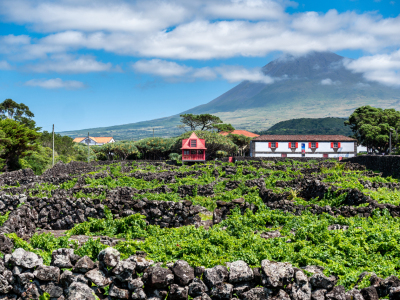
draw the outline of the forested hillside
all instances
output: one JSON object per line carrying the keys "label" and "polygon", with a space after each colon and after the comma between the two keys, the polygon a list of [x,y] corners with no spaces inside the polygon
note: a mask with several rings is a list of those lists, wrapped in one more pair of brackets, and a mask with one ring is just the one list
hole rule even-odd
{"label": "forested hillside", "polygon": [[261,135],[265,134],[274,135],[303,134],[338,134],[348,136],[352,135],[352,132],[349,126],[345,126],[344,123],[348,118],[337,118],[329,117],[327,118],[306,118],[294,119],[280,122],[276,124],[269,129],[264,131],[258,131],[257,133]]}

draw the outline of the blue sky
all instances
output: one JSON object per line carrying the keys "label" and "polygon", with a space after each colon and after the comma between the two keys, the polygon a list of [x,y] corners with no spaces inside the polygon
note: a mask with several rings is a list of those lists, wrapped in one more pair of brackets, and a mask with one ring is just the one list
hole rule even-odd
{"label": "blue sky", "polygon": [[339,0],[331,1],[309,0],[299,1],[277,0],[178,0],[174,1],[70,0],[47,1],[33,0],[0,0],[0,101],[8,98],[27,104],[35,114],[38,125],[49,131],[54,122],[57,131],[62,131],[125,124],[169,116],[211,101],[243,80],[272,83],[273,79],[261,73],[260,67],[283,54],[303,55],[311,51],[331,51],[354,60],[345,64],[351,71],[363,73],[366,79],[392,86],[400,86],[400,0]]}

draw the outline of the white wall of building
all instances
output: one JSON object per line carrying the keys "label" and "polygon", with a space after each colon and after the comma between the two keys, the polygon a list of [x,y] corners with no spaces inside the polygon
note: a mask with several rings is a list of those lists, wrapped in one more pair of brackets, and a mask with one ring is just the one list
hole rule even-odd
{"label": "white wall of building", "polygon": [[[305,148],[306,153],[336,153],[334,149],[331,146],[331,142],[318,142],[318,148],[313,151],[309,146],[309,142],[304,142]],[[298,142],[298,147],[294,152],[289,146],[289,142],[278,142],[278,146],[274,152],[293,154],[296,153],[301,153],[301,146],[302,142]],[[266,142],[252,141],[255,145],[255,152],[266,152],[271,153],[273,152],[271,148],[269,148],[269,142],[265,141]],[[341,147],[337,149],[337,152],[354,152],[354,142],[341,142]]]}
{"label": "white wall of building", "polygon": [[256,153],[256,156],[254,157],[281,157],[281,154],[267,153]]}

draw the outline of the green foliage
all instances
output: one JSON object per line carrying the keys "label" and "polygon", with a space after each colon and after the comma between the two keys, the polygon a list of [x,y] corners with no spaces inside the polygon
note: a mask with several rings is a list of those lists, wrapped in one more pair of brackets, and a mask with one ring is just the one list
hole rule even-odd
{"label": "green foliage", "polygon": [[394,136],[395,140],[398,140],[397,132],[400,128],[400,112],[393,109],[384,109],[367,106],[363,106],[356,109],[344,124],[349,126],[360,144],[380,153],[387,153],[389,148],[389,138],[390,128],[392,128],[395,134]]}
{"label": "green foliage", "polygon": [[[216,132],[206,131],[195,131],[195,133],[200,139],[205,139],[206,147],[207,148],[206,153],[207,159],[211,159],[217,157],[217,151],[224,151],[228,153],[235,153],[238,148],[227,136],[224,136]],[[182,145],[182,139],[188,139],[193,132],[186,132],[177,138],[172,148],[174,152],[179,152]]]}
{"label": "green foliage", "polygon": [[115,237],[119,237],[130,238],[132,239],[146,236],[146,230],[145,232],[146,224],[144,215],[137,214],[131,215],[125,218],[119,219],[114,219],[109,209],[105,206],[106,219],[96,219],[92,218],[87,222],[82,223],[77,225],[72,229],[67,232],[67,236],[76,235],[105,235]]}
{"label": "green foliage", "polygon": [[227,124],[223,123],[221,124],[216,124],[212,126],[214,127],[212,128],[217,129],[218,132],[229,132],[227,133],[234,131],[235,129],[231,124]]}
{"label": "green foliage", "polygon": [[177,153],[170,153],[169,155],[169,159],[172,160],[181,161],[182,159],[182,155]]}
{"label": "green foliage", "polygon": [[104,144],[100,146],[96,146],[92,147],[94,152],[96,153],[99,159],[114,160],[119,160],[134,159],[139,156],[139,151],[134,142],[132,141],[118,141],[120,142],[110,143]]}
{"label": "green foliage", "polygon": [[29,107],[22,103],[19,104],[11,99],[7,99],[0,104],[0,120],[8,119],[16,121],[35,131],[39,130],[41,128],[36,128],[36,123],[31,119],[35,116],[29,109]]}
{"label": "green foliage", "polygon": [[8,220],[8,217],[10,213],[9,211],[7,212],[3,215],[0,216],[0,226],[3,226],[4,222]]}
{"label": "green foliage", "polygon": [[[76,160],[75,157],[77,154],[74,145],[76,144],[71,137],[65,136],[58,134],[54,134],[54,146],[56,154],[56,161],[60,160],[66,163],[72,160]],[[37,142],[42,146],[52,149],[53,143],[53,135],[51,132],[43,131]]]}
{"label": "green foliage", "polygon": [[197,115],[191,114],[184,114],[180,115],[181,119],[181,123],[182,123],[187,126],[189,126],[191,131],[198,130],[209,130],[213,128],[218,124],[223,122],[219,117],[209,114],[201,114]]}
{"label": "green foliage", "polygon": [[[267,188],[279,193],[286,191],[290,192],[288,199],[297,203],[307,205],[311,204],[341,206],[346,194],[338,196],[330,191],[321,199],[313,199],[306,201],[298,197],[296,190],[278,187],[277,181],[287,181],[303,177],[300,168],[310,168],[318,165],[318,161],[300,162],[286,160],[275,164],[271,161],[262,165],[256,162],[249,162],[214,164],[210,163],[176,168],[177,172],[202,171],[200,175],[176,176],[173,183],[155,180],[147,181],[130,177],[130,174],[122,173],[120,163],[107,166],[112,176],[96,179],[86,177],[86,183],[93,187],[102,185],[113,189],[118,186],[128,186],[140,189],[152,189],[166,184],[173,191],[164,194],[148,193],[134,195],[136,199],[145,197],[150,200],[171,201],[179,201],[178,188],[183,185],[193,185],[193,195],[189,195],[184,199],[192,201],[193,205],[201,205],[212,211],[216,206],[217,201],[230,201],[240,198],[257,206],[259,210],[255,213],[247,211],[243,216],[238,208],[224,221],[206,230],[202,227],[186,226],[175,228],[163,228],[153,225],[146,225],[145,217],[138,214],[114,220],[110,210],[105,206],[105,219],[90,219],[68,231],[65,237],[56,238],[51,234],[34,235],[29,244],[13,234],[8,235],[14,240],[15,245],[43,256],[45,264],[49,264],[52,250],[67,247],[72,243],[69,239],[72,235],[107,236],[127,239],[118,243],[116,247],[121,253],[122,260],[139,251],[148,252],[148,258],[158,262],[169,262],[181,259],[188,261],[192,266],[212,267],[216,265],[237,260],[244,260],[253,267],[259,266],[263,259],[290,262],[296,267],[311,265],[324,266],[326,275],[338,275],[340,283],[348,289],[354,287],[361,272],[374,272],[380,277],[400,274],[398,266],[400,261],[400,222],[385,210],[375,210],[369,218],[353,217],[334,217],[327,214],[314,215],[307,211],[299,215],[291,214],[267,208],[260,199],[258,187],[249,188],[245,180],[263,178]],[[364,176],[362,171],[348,171],[343,163],[337,163],[331,168],[323,168],[321,173],[325,176],[325,181],[337,186],[341,189],[358,188],[380,202],[399,204],[400,192],[386,188],[366,190],[359,181],[366,181],[386,183],[399,182],[394,178],[370,177]],[[91,238],[79,248],[74,242],[75,253],[82,256],[87,255],[95,261],[99,252],[108,246],[101,244],[100,239]],[[147,165],[137,162],[131,164],[132,172],[166,172],[159,166]],[[51,184],[41,184],[36,186],[36,192],[49,193],[56,188],[73,188],[76,179],[57,187]],[[199,185],[214,183],[212,196],[198,196]],[[262,232],[280,230],[281,237],[266,239],[259,237]],[[349,230],[328,230],[328,226],[334,224],[347,225]],[[229,181],[238,181],[240,186],[227,192],[226,186]],[[236,167],[236,174],[226,174],[224,166]],[[200,214],[202,220],[211,220],[211,214]],[[367,284],[368,277],[361,282],[361,288]],[[107,205],[107,198],[102,201]]]}
{"label": "green foliage", "polygon": [[9,146],[11,143],[11,139],[6,137],[5,133],[0,129],[0,170],[2,170],[5,166],[5,159],[2,158],[3,154],[4,155],[6,150],[6,146]]}
{"label": "green foliage", "polygon": [[13,170],[19,168],[19,159],[29,155],[29,151],[34,151],[37,149],[37,145],[34,143],[40,134],[35,131],[18,122],[11,119],[0,120],[0,130],[4,132],[6,140],[8,140],[4,148],[3,153],[1,158],[5,160],[5,165],[6,170]]}
{"label": "green foliage", "polygon": [[153,137],[151,138],[146,138],[135,142],[135,145],[142,155],[142,157],[147,158],[154,159],[154,158],[158,159],[162,157],[167,157],[171,150],[172,145],[176,142],[174,138],[169,138]]}
{"label": "green foliage", "polygon": [[[73,147],[75,152],[74,154],[74,158],[71,160],[80,161],[87,161],[88,159],[88,146],[84,144],[80,143],[73,143],[75,144]],[[89,160],[92,161],[98,160],[95,152],[93,149],[97,147],[95,146],[93,146],[89,148]]]}
{"label": "green foliage", "polygon": [[294,119],[283,121],[277,123],[267,130],[255,132],[261,135],[309,135],[313,134],[330,135],[335,135],[339,134],[341,135],[348,136],[352,135],[352,131],[344,125],[345,118],[326,117],[328,118],[304,118]]}
{"label": "green foliage", "polygon": [[26,152],[26,156],[24,158],[20,158],[19,163],[22,169],[27,168],[31,168],[34,172],[35,174],[40,175],[48,168],[51,167],[52,159],[52,149],[38,145],[38,146],[36,150],[30,150]]}
{"label": "green foliage", "polygon": [[39,300],[50,300],[51,299],[50,294],[49,294],[46,292],[44,292],[39,298]]}
{"label": "green foliage", "polygon": [[247,152],[245,151],[249,150],[250,145],[250,141],[254,138],[250,137],[248,137],[244,135],[233,134],[229,134],[228,137],[234,144],[238,146],[238,148],[243,152]]}

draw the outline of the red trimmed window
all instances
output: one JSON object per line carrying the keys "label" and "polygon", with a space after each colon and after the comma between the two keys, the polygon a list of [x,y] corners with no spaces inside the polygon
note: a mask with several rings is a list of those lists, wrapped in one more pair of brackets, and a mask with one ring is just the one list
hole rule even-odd
{"label": "red trimmed window", "polygon": [[192,147],[196,147],[197,145],[197,141],[195,140],[190,140],[190,146]]}
{"label": "red trimmed window", "polygon": [[341,147],[341,143],[339,142],[332,142],[331,144],[331,148],[340,148]]}
{"label": "red trimmed window", "polygon": [[298,148],[298,143],[296,142],[289,142],[289,148]]}
{"label": "red trimmed window", "polygon": [[319,143],[317,142],[309,142],[309,148],[312,149],[317,149],[319,147]]}
{"label": "red trimmed window", "polygon": [[269,148],[278,148],[278,142],[269,142],[268,145]]}
{"label": "red trimmed window", "polygon": [[190,150],[184,150],[184,155],[189,155],[190,154]]}

